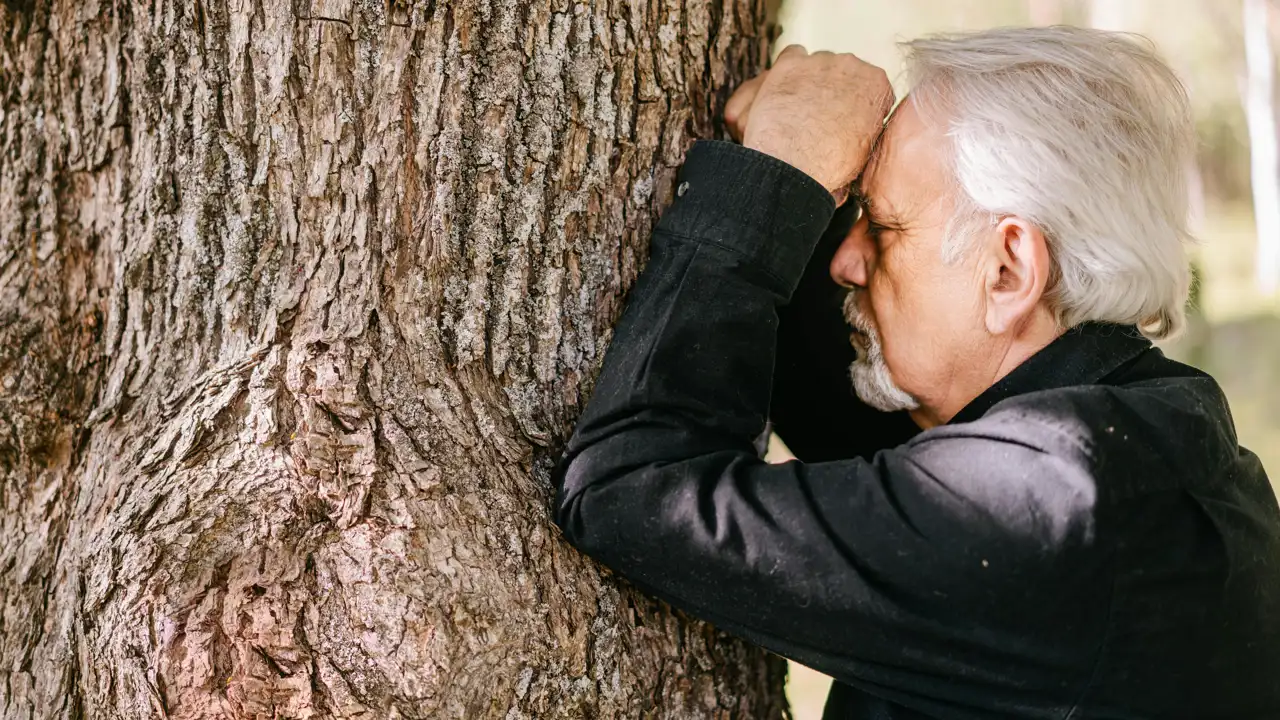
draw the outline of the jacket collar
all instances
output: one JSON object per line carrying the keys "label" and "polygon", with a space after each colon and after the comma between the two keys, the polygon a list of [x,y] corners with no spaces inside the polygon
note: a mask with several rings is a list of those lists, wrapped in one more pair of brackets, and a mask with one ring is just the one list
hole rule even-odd
{"label": "jacket collar", "polygon": [[1095,384],[1153,346],[1135,327],[1100,323],[1086,323],[1069,330],[1020,365],[973,400],[951,419],[948,424],[970,422],[979,418],[999,402],[1015,396],[1037,391],[1080,385]]}

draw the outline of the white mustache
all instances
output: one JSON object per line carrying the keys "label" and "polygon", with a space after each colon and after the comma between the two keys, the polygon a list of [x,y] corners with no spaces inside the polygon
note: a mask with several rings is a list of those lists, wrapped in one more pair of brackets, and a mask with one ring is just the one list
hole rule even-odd
{"label": "white mustache", "polygon": [[859,303],[860,291],[850,291],[845,297],[842,308],[844,317],[847,323],[856,330],[868,338],[871,343],[878,346],[879,342],[878,332],[874,325],[861,308]]}
{"label": "white mustache", "polygon": [[861,308],[859,301],[861,291],[851,291],[846,295],[842,308],[845,319],[858,332],[851,334],[850,340],[859,355],[849,369],[858,396],[869,405],[883,411],[912,410],[919,407],[919,403],[895,383],[884,358],[881,339],[875,324]]}

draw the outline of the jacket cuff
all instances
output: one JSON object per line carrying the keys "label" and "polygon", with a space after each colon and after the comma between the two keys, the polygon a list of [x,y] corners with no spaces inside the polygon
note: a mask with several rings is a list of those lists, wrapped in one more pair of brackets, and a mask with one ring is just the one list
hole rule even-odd
{"label": "jacket cuff", "polygon": [[781,280],[788,298],[798,283],[816,245],[829,224],[836,208],[833,197],[822,185],[801,170],[771,156],[732,143],[717,141],[699,141],[690,149],[678,177],[676,197],[655,229],[696,241],[712,242],[741,254],[749,263]]}

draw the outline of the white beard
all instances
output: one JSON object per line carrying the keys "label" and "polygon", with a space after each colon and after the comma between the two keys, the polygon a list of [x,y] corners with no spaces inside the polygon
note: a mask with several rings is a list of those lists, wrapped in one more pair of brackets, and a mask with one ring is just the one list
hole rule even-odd
{"label": "white beard", "polygon": [[857,304],[858,292],[853,290],[846,296],[843,306],[843,313],[847,322],[862,334],[852,334],[851,341],[858,352],[858,358],[850,365],[850,372],[856,394],[866,404],[876,409],[887,412],[918,409],[918,401],[898,386],[892,378],[883,355],[882,345],[877,329],[861,311]]}

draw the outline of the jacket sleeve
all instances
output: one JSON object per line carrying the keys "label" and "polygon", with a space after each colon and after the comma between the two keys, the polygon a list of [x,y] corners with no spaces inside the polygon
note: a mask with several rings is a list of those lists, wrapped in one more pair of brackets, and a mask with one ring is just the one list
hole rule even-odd
{"label": "jacket sleeve", "polygon": [[[1075,569],[1057,562],[1051,543],[1070,544],[1085,531],[1071,526],[1046,539],[1044,526],[1009,525],[999,513],[1025,517],[1015,486],[993,500],[988,489],[1003,487],[998,468],[1015,467],[1018,473],[1053,472],[1041,451],[1022,443],[949,429],[864,457],[815,463],[764,464],[752,447],[768,415],[780,306],[787,302],[835,208],[829,194],[805,174],[768,156],[726,143],[700,143],[691,150],[679,180],[684,190],[656,228],[649,263],[636,284],[593,394],[557,470],[556,520],[569,542],[655,595],[722,628],[843,679],[888,689],[910,687],[918,677],[953,676],[982,693],[989,683],[1020,682],[1043,664],[1042,683],[1066,692],[1063,654],[1085,666],[1072,623],[1083,611],[1053,596],[1058,582],[1071,582]],[[1037,604],[1034,613],[1010,613],[1004,604],[1011,595]],[[1056,628],[1045,632],[1037,618],[1056,612]]]}

